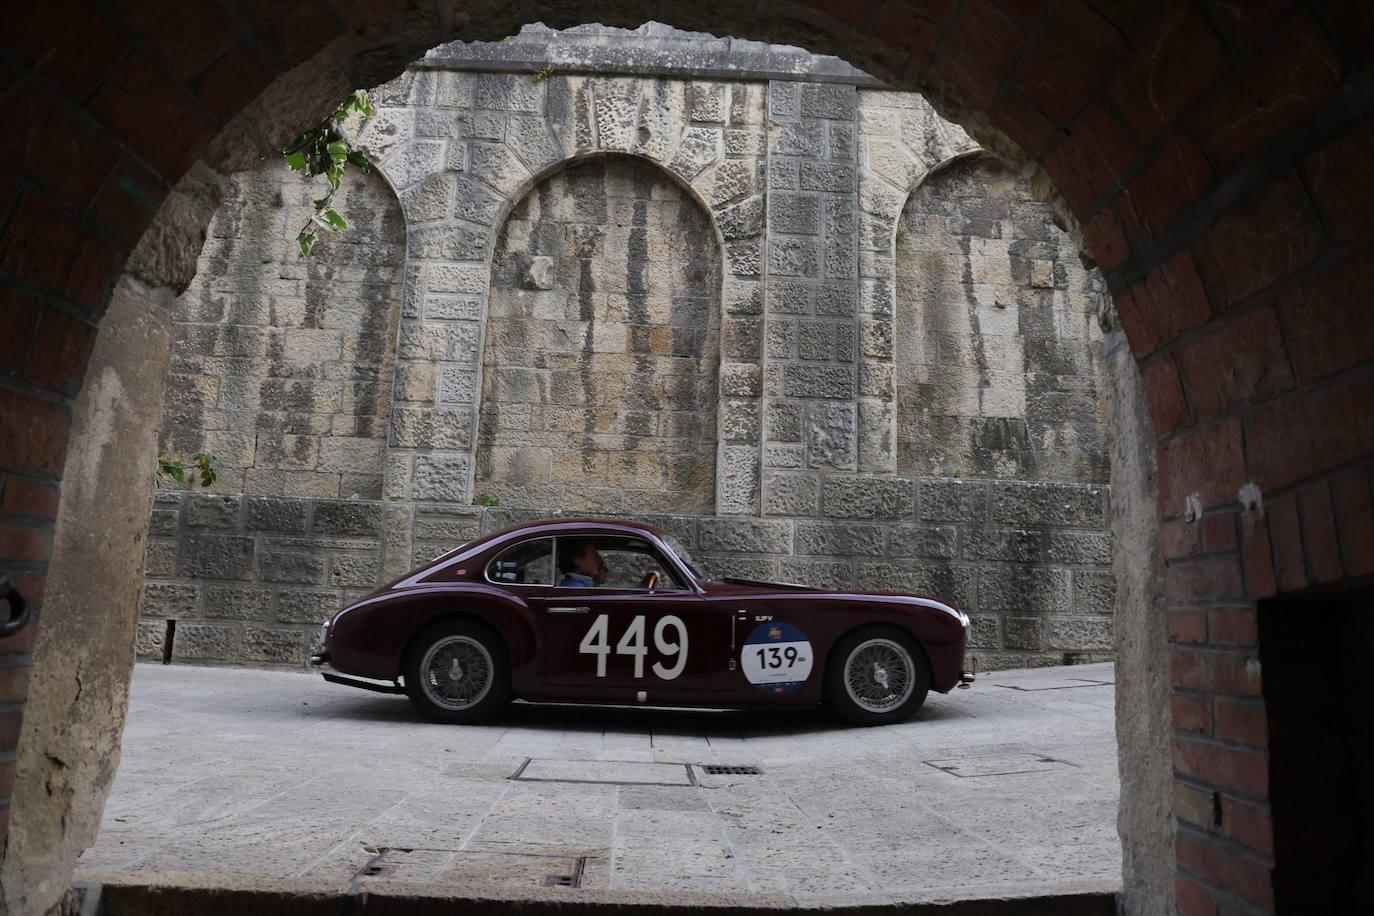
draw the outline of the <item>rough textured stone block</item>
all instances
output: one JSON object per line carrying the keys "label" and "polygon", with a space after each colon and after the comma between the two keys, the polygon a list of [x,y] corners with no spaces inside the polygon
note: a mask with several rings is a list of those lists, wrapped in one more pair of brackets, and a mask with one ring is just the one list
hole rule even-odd
{"label": "rough textured stone block", "polygon": [[776,581],[778,577],[775,559],[759,556],[730,555],[701,555],[700,560],[717,577],[732,577],[762,581]]}
{"label": "rough textured stone block", "polygon": [[830,590],[847,590],[854,587],[854,576],[851,561],[790,558],[784,557],[779,560],[779,576],[782,581],[806,585],[816,588]]}
{"label": "rough textured stone block", "polygon": [[173,540],[149,539],[145,557],[145,575],[149,577],[172,577],[175,573],[178,544]]}
{"label": "rough textured stone block", "polygon": [[252,578],[255,547],[253,538],[237,536],[200,534],[187,536],[183,543],[180,559],[180,574],[185,577],[215,579],[248,580]]}
{"label": "rough textured stone block", "polygon": [[158,659],[162,657],[165,640],[165,624],[161,621],[141,621],[137,624],[135,649],[137,659]]}
{"label": "rough textured stone block", "polygon": [[176,535],[179,529],[180,513],[177,509],[157,508],[151,513],[149,535]]}
{"label": "rough textured stone block", "polygon": [[282,623],[301,624],[323,624],[346,604],[341,593],[334,591],[306,590],[283,590],[276,593],[276,619]]}
{"label": "rough textured stone block", "polygon": [[1100,617],[1051,617],[1047,619],[1048,629],[1048,647],[1053,649],[1074,650],[1109,650],[1114,647],[1112,620]]}
{"label": "rough textured stone block", "polygon": [[1002,611],[1048,614],[1061,613],[1071,607],[1070,598],[1069,573],[1065,570],[1018,567],[981,568],[978,580],[978,607],[981,612]]}
{"label": "rough textured stone block", "polygon": [[260,577],[263,582],[312,584],[323,584],[325,575],[326,557],[321,554],[275,550],[264,553],[260,566]]}
{"label": "rough textured stone block", "polygon": [[1074,599],[1073,604],[1074,611],[1081,614],[1113,614],[1114,604],[1116,589],[1115,577],[1110,572],[1092,572],[1077,570],[1073,572]]}
{"label": "rough textured stone block", "polygon": [[703,519],[699,527],[699,543],[704,552],[778,553],[791,553],[791,526],[788,522],[744,519]]}
{"label": "rough textured stone block", "polygon": [[985,522],[988,510],[988,490],[986,482],[952,479],[920,481],[918,488],[919,514],[923,521]]}
{"label": "rough textured stone block", "polygon": [[945,559],[954,559],[957,555],[957,529],[950,526],[939,526],[894,525],[889,530],[889,546],[888,555],[895,557],[915,557]]}
{"label": "rough textured stone block", "polygon": [[380,536],[382,528],[382,507],[380,503],[367,501],[318,501],[314,509],[313,532],[318,535],[334,535],[368,537]]}
{"label": "rough textured stone block", "polygon": [[200,606],[200,616],[215,618],[245,620],[270,620],[272,608],[272,591],[263,589],[242,587],[206,586]]}
{"label": "rough textured stone block", "polygon": [[190,494],[186,506],[186,521],[188,529],[233,530],[238,529],[241,498],[233,495],[211,494]]}
{"label": "rough textured stone block", "polygon": [[178,626],[174,637],[173,658],[180,660],[188,659],[228,661],[238,659],[242,633],[238,627],[185,623]]}
{"label": "rough textured stone block", "polygon": [[784,392],[787,396],[802,398],[852,398],[855,390],[855,370],[848,366],[823,366],[789,365],[784,368]]}
{"label": "rough textured stone block", "polygon": [[1096,486],[1003,482],[995,486],[992,499],[991,517],[993,522],[1020,525],[1052,525],[1090,527],[1105,526],[1106,499],[1104,487]]}
{"label": "rough textured stone block", "polygon": [[373,555],[345,554],[337,554],[331,559],[328,582],[332,586],[371,588],[377,586],[380,573],[380,558]]}
{"label": "rough textured stone block", "polygon": [[310,504],[308,500],[289,499],[273,497],[250,497],[246,499],[245,516],[245,530],[291,533],[303,533],[308,529]]}
{"label": "rough textured stone block", "polygon": [[143,616],[154,617],[177,618],[194,617],[198,595],[198,588],[192,585],[165,583],[146,583],[140,612]]}
{"label": "rough textured stone block", "polygon": [[421,455],[416,457],[412,487],[412,496],[418,500],[452,502],[466,502],[468,498],[467,486],[471,467],[471,456],[465,453]]}
{"label": "rough textured stone block", "polygon": [[279,664],[301,665],[307,661],[311,647],[312,635],[305,631],[251,626],[244,629],[242,640],[242,657],[248,660]]}
{"label": "rough textured stone block", "polygon": [[1040,562],[1044,554],[1045,531],[1039,530],[969,528],[964,535],[963,556],[968,560],[996,560],[1026,563]]}
{"label": "rough textured stone block", "polygon": [[810,84],[802,87],[800,112],[803,117],[850,120],[855,119],[858,102],[858,94],[854,87],[838,84]]}
{"label": "rough textured stone block", "polygon": [[833,518],[890,519],[909,518],[915,510],[915,481],[904,479],[867,477],[830,476],[824,482],[822,510],[824,515]]}
{"label": "rough textured stone block", "polygon": [[972,617],[969,637],[968,648],[973,649],[1001,648],[1001,628],[1002,618],[995,615],[977,615]]}
{"label": "rough textured stone block", "polygon": [[1033,650],[1041,650],[1044,646],[1044,630],[1043,621],[1038,618],[1028,618],[1006,617],[1003,622],[1004,633],[1003,646],[1008,649]]}
{"label": "rough textured stone block", "polygon": [[828,402],[808,406],[806,413],[806,429],[807,463],[809,467],[853,470],[857,463],[858,452],[856,411],[853,402]]}
{"label": "rough textured stone block", "polygon": [[1109,566],[1112,559],[1112,540],[1110,532],[1072,532],[1050,531],[1046,555],[1047,562],[1059,564]]}
{"label": "rough textured stone block", "polygon": [[776,516],[790,516],[811,517],[817,512],[818,483],[814,474],[770,473],[764,476],[764,514]]}
{"label": "rough textured stone block", "polygon": [[798,521],[795,525],[795,554],[815,556],[882,556],[885,530],[880,526],[838,522]]}
{"label": "rough textured stone block", "polygon": [[921,595],[952,604],[962,610],[969,611],[974,608],[974,588],[975,570],[970,567],[962,567],[940,564],[931,566],[886,562],[859,562],[855,587],[865,590],[894,592]]}

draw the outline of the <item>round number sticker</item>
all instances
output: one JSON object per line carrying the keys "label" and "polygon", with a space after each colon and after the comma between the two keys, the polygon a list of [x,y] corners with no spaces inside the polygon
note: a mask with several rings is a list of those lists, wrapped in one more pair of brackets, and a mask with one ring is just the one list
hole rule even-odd
{"label": "round number sticker", "polygon": [[749,682],[766,693],[779,694],[788,692],[802,685],[810,675],[813,664],[812,646],[803,632],[789,623],[764,623],[759,626],[745,639],[741,655],[743,673]]}

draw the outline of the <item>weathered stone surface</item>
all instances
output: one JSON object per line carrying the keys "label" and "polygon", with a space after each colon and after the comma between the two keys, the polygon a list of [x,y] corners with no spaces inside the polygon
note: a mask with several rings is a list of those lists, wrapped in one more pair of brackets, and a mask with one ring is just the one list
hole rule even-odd
{"label": "weathered stone surface", "polygon": [[988,485],[982,481],[951,480],[922,480],[918,488],[919,513],[921,520],[939,522],[971,522],[980,523],[986,521],[988,510]]}
{"label": "weathered stone surface", "polygon": [[729,552],[752,553],[791,553],[792,528],[788,522],[742,519],[704,519],[699,526],[699,542],[702,550],[709,553]]}
{"label": "weathered stone surface", "polygon": [[851,561],[782,558],[779,562],[779,578],[785,582],[807,585],[816,588],[832,590],[847,590],[854,587],[854,576]]}
{"label": "weathered stone surface", "polygon": [[1105,566],[1110,565],[1112,557],[1112,544],[1110,532],[1079,532],[1049,531],[1045,558],[1049,562],[1076,565],[1094,565]]}
{"label": "weathered stone surface", "polygon": [[938,526],[894,525],[889,530],[889,544],[888,555],[895,557],[913,557],[939,559],[953,559],[957,557],[957,529],[951,526]]}
{"label": "weathered stone surface", "polygon": [[191,585],[150,582],[145,586],[142,603],[143,612],[146,616],[174,618],[194,616],[198,595],[198,587]]}
{"label": "weathered stone surface", "polygon": [[1038,618],[1005,617],[1003,621],[1003,647],[1010,649],[1038,651],[1045,647],[1044,621]]}
{"label": "weathered stone surface", "polygon": [[145,560],[145,575],[149,577],[171,577],[175,575],[178,544],[175,540],[149,539]]}
{"label": "weathered stone surface", "polygon": [[1081,614],[1109,614],[1113,612],[1116,592],[1116,579],[1110,572],[1090,572],[1076,569],[1072,574],[1074,591],[1073,610]]}
{"label": "weathered stone surface", "polygon": [[907,519],[914,513],[916,485],[913,480],[830,476],[825,478],[822,500],[822,512],[826,517],[864,519]]}
{"label": "weathered stone surface", "polygon": [[796,521],[795,526],[795,554],[800,555],[831,556],[881,556],[884,548],[884,532],[881,526],[834,522]]}
{"label": "weathered stone surface", "polygon": [[373,537],[380,535],[382,523],[382,508],[380,503],[359,501],[320,501],[315,504],[313,522],[313,532],[318,535],[335,535]]}
{"label": "weathered stone surface", "polygon": [[1051,614],[1062,613],[1071,608],[1069,574],[1066,570],[1020,567],[984,567],[978,573],[978,607],[981,612],[1000,611],[1012,611],[1024,614]]}
{"label": "weathered stone surface", "polygon": [[187,527],[192,529],[233,530],[238,529],[241,497],[231,495],[213,494],[190,494],[185,509]]}
{"label": "weathered stone surface", "polygon": [[201,617],[246,620],[270,620],[272,611],[272,590],[256,588],[217,586],[211,585],[204,587],[199,610]]}
{"label": "weathered stone surface", "polygon": [[[923,595],[953,604],[962,610],[972,611],[975,607],[974,598],[975,569],[968,567],[942,565],[916,566],[909,563],[871,562],[859,562],[855,585],[863,590],[896,592]],[[977,611],[988,613],[981,605],[981,596]]]}
{"label": "weathered stone surface", "polygon": [[319,554],[278,550],[265,553],[260,562],[260,578],[262,582],[282,583],[321,584],[325,581],[326,556]]}
{"label": "weathered stone surface", "polygon": [[311,634],[307,631],[251,626],[244,629],[242,639],[242,656],[247,660],[277,664],[300,665],[310,651]]}
{"label": "weathered stone surface", "polygon": [[337,554],[331,559],[328,579],[328,583],[335,586],[373,588],[378,584],[380,569],[380,558],[374,555],[348,554]]}
{"label": "weathered stone surface", "polygon": [[1020,525],[1066,525],[1086,527],[1101,527],[1105,522],[1106,501],[1104,487],[1057,484],[1007,483],[994,485],[991,504],[991,518],[993,522]]}
{"label": "weathered stone surface", "polygon": [[1048,633],[1047,632],[1048,648],[1080,651],[1087,650],[1110,650],[1113,646],[1113,633],[1111,620],[1100,617],[1052,617],[1047,619]]}
{"label": "weathered stone surface", "polygon": [[764,515],[811,517],[817,512],[818,482],[814,474],[770,473],[764,476]]}
{"label": "weathered stone surface", "polygon": [[996,560],[1026,563],[1040,562],[1045,553],[1045,532],[1037,530],[999,529],[971,529],[966,534],[963,545],[963,555],[966,560]]}
{"label": "weathered stone surface", "polygon": [[254,539],[246,537],[224,535],[190,534],[184,539],[180,555],[179,570],[181,576],[192,578],[248,580],[252,578],[255,549]]}
{"label": "weathered stone surface", "polygon": [[274,497],[248,497],[245,502],[245,531],[261,531],[295,533],[304,533],[308,528],[311,503],[306,500],[286,499]]}
{"label": "weathered stone surface", "polygon": [[334,591],[304,590],[284,590],[276,592],[276,618],[279,622],[291,624],[322,624],[341,608],[343,603],[338,593]]}
{"label": "weathered stone surface", "polygon": [[471,457],[465,453],[420,455],[416,457],[412,488],[412,496],[417,500],[448,502],[465,502],[468,494],[467,486],[471,467]]}
{"label": "weathered stone surface", "polygon": [[178,626],[174,639],[172,655],[175,660],[233,660],[238,658],[242,632],[237,627],[190,623],[183,623]]}

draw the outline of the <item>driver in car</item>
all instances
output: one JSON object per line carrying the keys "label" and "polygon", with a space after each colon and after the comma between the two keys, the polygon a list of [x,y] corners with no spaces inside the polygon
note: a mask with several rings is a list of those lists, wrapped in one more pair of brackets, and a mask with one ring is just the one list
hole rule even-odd
{"label": "driver in car", "polygon": [[597,587],[606,579],[607,566],[592,540],[573,541],[570,549],[559,557],[559,565],[563,576],[559,583],[559,587],[588,588]]}

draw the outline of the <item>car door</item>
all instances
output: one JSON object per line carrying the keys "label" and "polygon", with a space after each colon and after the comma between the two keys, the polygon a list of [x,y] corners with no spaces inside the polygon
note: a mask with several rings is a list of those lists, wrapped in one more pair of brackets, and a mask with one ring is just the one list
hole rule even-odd
{"label": "car door", "polygon": [[[710,686],[710,623],[705,602],[647,540],[635,537],[594,535],[584,538],[557,538],[560,574],[556,586],[528,599],[538,615],[541,638],[540,668],[543,697],[633,703],[683,703]],[[588,543],[604,558],[607,574],[589,586],[568,575],[570,551],[583,550]],[[649,574],[656,574],[657,582],[649,584]]]}

